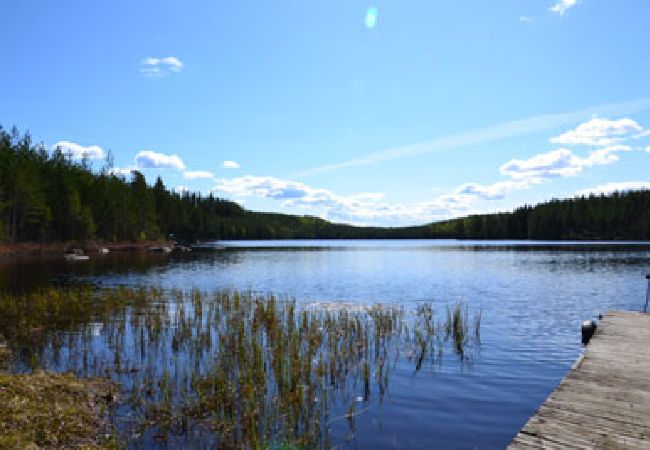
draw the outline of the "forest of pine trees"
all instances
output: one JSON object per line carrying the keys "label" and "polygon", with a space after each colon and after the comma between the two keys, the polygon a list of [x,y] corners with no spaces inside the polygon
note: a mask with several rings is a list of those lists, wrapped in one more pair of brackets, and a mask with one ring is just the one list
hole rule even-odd
{"label": "forest of pine trees", "polygon": [[513,212],[479,215],[439,222],[417,228],[432,238],[487,239],[573,240],[650,240],[650,191],[634,191],[600,196],[580,197],[564,200],[555,200],[534,206],[525,206],[517,209]]}
{"label": "forest of pine trees", "polygon": [[0,127],[0,242],[42,242],[100,240],[109,242],[160,239],[172,234],[185,240],[216,239],[425,238],[562,240],[567,239],[650,239],[650,190],[552,201],[535,206],[525,206],[508,213],[477,215],[419,226],[397,228],[361,227],[332,223],[316,217],[251,212],[230,201],[194,193],[178,193],[167,189],[159,177],[151,187],[140,172],[134,170],[129,179],[110,173],[110,163],[98,172],[93,172],[86,161],[77,162],[58,151],[48,152],[42,144],[32,144],[29,134],[21,135],[15,130],[8,132]]}

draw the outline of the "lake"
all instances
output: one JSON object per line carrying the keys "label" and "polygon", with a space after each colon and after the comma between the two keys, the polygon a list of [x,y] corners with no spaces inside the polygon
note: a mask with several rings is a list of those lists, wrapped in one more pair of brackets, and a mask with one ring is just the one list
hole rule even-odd
{"label": "lake", "polygon": [[[647,286],[644,274],[650,272],[650,243],[461,241],[284,241],[224,242],[225,249],[184,254],[117,253],[93,257],[87,262],[69,263],[60,258],[18,258],[0,261],[0,289],[6,292],[24,292],[43,286],[88,283],[97,286],[155,287],[164,289],[235,290],[295,299],[298,305],[344,304],[369,305],[383,303],[414,310],[422,304],[431,304],[435,311],[444,312],[446,307],[462,302],[471,314],[481,313],[480,342],[467,359],[449,353],[417,370],[404,357],[394,365],[388,390],[381,402],[369,402],[367,410],[355,416],[354,427],[345,420],[331,422],[331,445],[346,448],[503,448],[565,375],[581,352],[580,323],[612,309],[642,310]],[[80,367],[71,351],[64,364],[44,352],[42,366],[60,371]],[[144,439],[137,444],[143,447],[155,447],[157,442]],[[95,337],[100,340],[107,327],[99,327]]]}

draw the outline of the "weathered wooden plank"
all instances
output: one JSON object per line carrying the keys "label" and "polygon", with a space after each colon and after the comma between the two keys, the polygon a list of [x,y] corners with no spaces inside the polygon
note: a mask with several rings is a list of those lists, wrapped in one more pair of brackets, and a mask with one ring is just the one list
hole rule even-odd
{"label": "weathered wooden plank", "polygon": [[512,449],[571,448],[650,448],[650,315],[636,312],[612,311],[605,315],[584,353],[561,383],[515,437],[508,447]]}
{"label": "weathered wooden plank", "polygon": [[552,400],[548,400],[543,404],[546,406],[571,412],[580,412],[586,415],[606,418],[610,420],[634,424],[641,426],[648,424],[650,418],[647,414],[641,414],[630,408],[626,409],[616,407],[610,403],[602,404],[598,404],[592,407],[585,407],[582,403],[574,401]]}
{"label": "weathered wooden plank", "polygon": [[620,421],[619,418],[614,416],[602,417],[590,415],[581,411],[573,411],[565,409],[560,409],[544,405],[541,406],[535,417],[544,419],[548,421],[553,420],[572,424],[575,426],[580,426],[587,424],[600,430],[604,430],[610,433],[618,432],[622,436],[628,436],[637,439],[647,439],[650,435],[650,424],[646,423],[631,423],[624,421]]}
{"label": "weathered wooden plank", "polygon": [[530,435],[546,439],[551,439],[555,441],[561,441],[563,444],[573,446],[578,448],[591,449],[597,444],[596,436],[585,433],[583,428],[579,427],[575,430],[570,424],[555,420],[547,421],[543,417],[535,416],[532,420],[528,422],[522,431]]}
{"label": "weathered wooden plank", "polygon": [[558,442],[550,438],[531,435],[521,431],[515,438],[509,448],[512,449],[520,449],[539,448],[552,450],[559,449],[582,449],[585,447],[568,444],[562,440]]}
{"label": "weathered wooden plank", "polygon": [[[602,372],[587,370],[574,371],[572,375],[572,380],[596,383],[603,387],[620,388],[622,379],[618,377],[608,376],[603,376]],[[635,379],[625,378],[623,383],[628,386],[630,390],[641,390],[643,391],[647,389],[648,381]]]}
{"label": "weathered wooden plank", "polygon": [[547,419],[540,416],[535,416],[526,426],[524,430],[526,433],[544,438],[545,437],[552,439],[563,439],[566,444],[590,449],[592,448],[605,447],[614,444],[637,448],[647,446],[647,437],[637,437],[619,433],[619,430],[610,428],[605,429],[594,426],[594,424],[589,422],[580,424],[576,424],[555,418]]}
{"label": "weathered wooden plank", "polygon": [[548,399],[561,399],[566,400],[570,399],[591,404],[602,403],[615,403],[625,407],[629,406],[632,407],[636,405],[640,411],[650,411],[650,396],[641,390],[630,387],[627,391],[619,387],[613,388],[603,385],[600,390],[591,383],[587,384],[575,379],[571,379],[569,385],[565,385],[562,390],[558,390],[550,395]]}
{"label": "weathered wooden plank", "polygon": [[[636,403],[640,403],[650,408],[650,391],[645,390],[642,382],[636,385],[616,384],[614,379],[605,380],[601,383],[597,382],[594,378],[586,379],[582,377],[574,376],[569,380],[571,388],[583,395],[591,395],[603,399],[608,399]],[[567,388],[566,383],[561,390],[557,389],[556,394],[564,393]]]}

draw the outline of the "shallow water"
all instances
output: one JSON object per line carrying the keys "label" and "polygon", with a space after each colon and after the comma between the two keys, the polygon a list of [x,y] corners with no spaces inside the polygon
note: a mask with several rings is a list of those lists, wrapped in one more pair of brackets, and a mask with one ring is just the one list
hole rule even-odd
{"label": "shallow water", "polygon": [[20,291],[51,283],[89,282],[105,286],[125,285],[208,290],[227,288],[293,297],[298,302],[392,303],[411,307],[426,301],[438,308],[462,300],[473,310],[482,310],[480,352],[469,362],[461,362],[447,354],[443,362],[416,372],[410,364],[398,364],[391,375],[390,390],[384,401],[356,418],[352,435],[346,420],[332,422],[333,443],[350,448],[503,448],[563,377],[581,351],[579,323],[611,309],[642,310],[646,289],[645,274],[650,271],[650,243],[593,243],[430,241],[260,241],[256,242],[229,242],[226,250],[178,255],[142,254],[115,254],[93,258],[89,262],[65,263],[62,258],[5,260],[0,262],[0,290]]}

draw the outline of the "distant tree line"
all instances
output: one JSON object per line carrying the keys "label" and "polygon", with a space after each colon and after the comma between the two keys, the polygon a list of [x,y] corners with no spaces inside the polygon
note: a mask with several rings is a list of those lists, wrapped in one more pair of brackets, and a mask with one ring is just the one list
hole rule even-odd
{"label": "distant tree line", "polygon": [[167,189],[159,177],[151,187],[140,172],[134,170],[129,178],[111,173],[111,157],[99,172],[93,172],[87,160],[76,161],[57,150],[49,153],[42,144],[33,144],[29,134],[20,135],[16,129],[8,132],[0,127],[0,241],[9,242],[34,241],[45,242],[96,239],[109,242],[122,241],[138,241],[163,238],[172,234],[185,240],[208,239],[352,239],[369,238],[388,239],[395,238],[522,239],[650,239],[650,190],[552,201],[535,206],[525,206],[508,213],[476,215],[418,226],[397,228],[363,227],[332,223],[316,217],[254,212],[246,210],[236,203],[213,196],[186,192],[180,193]]}
{"label": "distant tree line", "polygon": [[32,241],[76,241],[88,239],[98,239],[106,241],[133,241],[159,239],[173,233],[189,237],[217,237],[218,233],[237,234],[236,230],[227,229],[222,219],[246,213],[235,203],[210,196],[205,197],[192,193],[179,193],[167,190],[159,177],[153,186],[148,186],[141,172],[133,171],[129,179],[111,173],[110,161],[99,173],[94,173],[86,160],[77,162],[57,150],[50,153],[41,144],[33,145],[29,134],[21,135],[14,129],[10,134],[0,127],[0,240],[9,242]]}
{"label": "distant tree line", "polygon": [[650,190],[619,193],[618,191],[608,195],[594,195],[562,200],[554,200],[534,206],[525,206],[508,213],[484,214],[449,220],[411,228],[417,234],[422,233],[431,238],[483,239],[577,240],[650,240]]}

